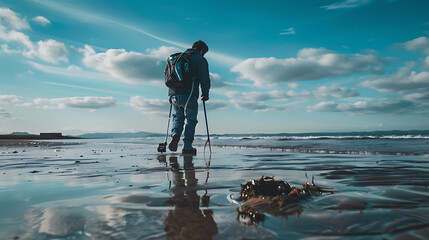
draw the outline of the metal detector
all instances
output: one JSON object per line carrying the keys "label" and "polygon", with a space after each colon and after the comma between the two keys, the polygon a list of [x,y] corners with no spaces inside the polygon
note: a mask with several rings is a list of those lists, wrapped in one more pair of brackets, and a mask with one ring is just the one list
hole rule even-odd
{"label": "metal detector", "polygon": [[170,108],[169,113],[167,129],[166,134],[165,142],[163,143],[159,143],[159,145],[157,149],[157,151],[162,153],[166,152],[167,145],[167,141],[169,129],[169,127],[171,116],[172,108],[172,104],[170,104]]}
{"label": "metal detector", "polygon": [[208,164],[210,165],[211,155],[212,154],[211,147],[209,132],[208,123],[207,115],[206,110],[205,101],[203,101],[204,112],[206,125],[207,135],[207,139],[204,146],[204,159],[205,157],[205,152],[207,145],[209,148],[209,153],[210,151],[209,160]]}

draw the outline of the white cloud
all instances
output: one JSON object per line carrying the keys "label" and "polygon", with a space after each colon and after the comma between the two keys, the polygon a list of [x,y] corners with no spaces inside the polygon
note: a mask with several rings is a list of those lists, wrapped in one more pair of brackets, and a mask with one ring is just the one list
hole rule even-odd
{"label": "white cloud", "polygon": [[6,25],[12,28],[17,30],[26,29],[30,29],[30,25],[28,23],[25,19],[21,18],[13,11],[8,8],[0,8],[0,25]]}
{"label": "white cloud", "polygon": [[116,99],[112,97],[96,97],[88,96],[86,97],[81,97],[59,98],[54,98],[50,99],[44,98],[38,98],[33,100],[33,105],[38,106],[48,109],[57,109],[72,108],[95,109],[108,108],[116,106]]}
{"label": "white cloud", "polygon": [[346,98],[358,96],[356,89],[352,88],[348,88],[339,86],[339,84],[334,84],[330,86],[321,86],[317,89],[311,92],[306,90],[298,92],[293,90],[285,91],[274,90],[270,91],[260,92],[235,92],[237,91],[226,92],[225,95],[231,99],[243,99],[251,102],[258,101],[281,100],[285,101],[288,100],[297,100],[304,101],[318,99],[342,98]]}
{"label": "white cloud", "polygon": [[32,19],[33,21],[42,25],[45,26],[48,24],[51,24],[51,22],[46,18],[42,16],[38,16]]}
{"label": "white cloud", "polygon": [[414,93],[412,92],[404,95],[404,99],[406,100],[418,102],[416,101],[424,101],[429,100],[429,92],[418,92]]}
{"label": "white cloud", "polygon": [[256,112],[277,111],[288,111],[291,109],[286,105],[282,104],[278,105],[270,105],[266,104],[262,101],[263,102],[259,101],[252,100],[254,101],[250,101],[243,99],[231,99],[230,102],[232,105],[239,109],[252,110]]}
{"label": "white cloud", "polygon": [[270,107],[262,102],[254,101],[246,101],[242,99],[230,99],[231,102],[236,108],[241,109],[246,109],[250,110],[259,111],[265,110],[269,108]]}
{"label": "white cloud", "polygon": [[420,37],[404,43],[403,42],[404,47],[408,50],[413,51],[421,51],[425,54],[428,54],[429,56],[429,38],[427,37]]}
{"label": "white cloud", "polygon": [[356,89],[352,88],[340,87],[339,84],[334,84],[330,86],[323,86],[319,87],[316,91],[312,91],[316,99],[340,98],[345,98],[354,97],[358,96]]}
{"label": "white cloud", "polygon": [[9,49],[9,48],[7,44],[2,44],[1,47],[1,51],[2,51],[7,54],[20,54],[21,52],[17,50],[13,50]]}
{"label": "white cloud", "polygon": [[291,88],[297,88],[299,85],[296,83],[288,83],[288,86]]}
{"label": "white cloud", "polygon": [[34,49],[23,55],[27,55],[31,58],[32,57],[36,57],[46,62],[55,63],[57,63],[61,61],[68,62],[67,55],[68,55],[68,51],[65,45],[62,43],[55,40],[49,39],[50,40],[36,42],[38,43],[36,44]]}
{"label": "white cloud", "polygon": [[102,53],[96,53],[92,47],[86,45],[85,48],[80,50],[84,55],[83,62],[86,67],[98,70],[98,71],[107,73],[112,77],[128,83],[134,84],[144,82],[161,82],[163,78],[163,73],[165,65],[165,61],[157,57],[136,52],[128,52],[123,49],[110,49]]}
{"label": "white cloud", "polygon": [[[123,49],[110,49],[105,52],[100,53],[96,53],[94,49],[90,46],[86,45],[84,49],[78,50],[84,54],[83,62],[86,67],[108,74],[113,78],[127,83],[134,84],[146,82],[157,84],[162,84],[164,77],[164,71],[167,57],[172,54],[181,51],[178,48],[162,46],[157,49],[147,49],[148,54],[145,54],[137,52],[128,52]],[[223,81],[222,77],[218,74],[214,73],[210,73],[211,82],[213,88],[220,88],[232,85]]]}
{"label": "white cloud", "polygon": [[[28,23],[24,19],[20,19],[14,12],[9,9],[0,8],[0,39],[8,43],[15,43],[19,45],[17,49],[9,49],[9,46],[6,44],[2,44],[2,51],[9,54],[14,54],[19,53],[28,58],[38,58],[46,62],[57,63],[61,61],[68,62],[67,55],[68,55],[68,51],[64,44],[52,39],[47,40],[43,41],[38,41],[37,43],[33,43],[27,35],[23,33],[15,30],[17,30],[29,28]],[[6,23],[13,29],[8,29],[1,24]]]}
{"label": "white cloud", "polygon": [[[206,104],[207,109],[212,110],[225,109],[230,108],[228,107],[232,104],[228,101],[222,100],[209,100]],[[200,108],[200,111],[203,111],[203,108]]]}
{"label": "white cloud", "polygon": [[403,100],[393,99],[374,99],[369,101],[359,101],[354,103],[350,103],[338,104],[334,102],[321,102],[315,105],[306,107],[308,112],[343,112],[351,114],[375,114],[379,113],[386,114],[392,114],[415,113],[420,113],[427,112],[418,105],[412,102]]}
{"label": "white cloud", "polygon": [[211,88],[223,88],[231,86],[231,84],[224,81],[223,80],[223,79],[219,74],[215,73],[209,73],[209,75],[211,82]]}
{"label": "white cloud", "polygon": [[7,42],[15,42],[24,46],[27,50],[27,51],[23,50],[21,50],[19,51],[26,52],[29,50],[27,49],[31,50],[34,49],[34,45],[33,43],[28,36],[21,32],[18,32],[14,30],[8,31],[2,31],[0,28],[0,40],[3,40]]}
{"label": "white cloud", "polygon": [[150,99],[140,96],[135,96],[130,98],[130,104],[132,108],[146,115],[152,115],[165,116],[168,114],[169,106],[170,105],[167,99],[166,100],[154,99]]}
{"label": "white cloud", "polygon": [[429,57],[428,55],[425,59],[425,60],[424,64],[426,68],[429,68]]}
{"label": "white cloud", "polygon": [[337,106],[338,105],[334,102],[320,102],[313,106],[308,106],[307,109],[308,112],[334,112],[338,111]]}
{"label": "white cloud", "polygon": [[250,58],[238,64],[231,68],[231,72],[238,72],[241,78],[253,81],[256,86],[261,86],[274,85],[285,82],[290,82],[306,80],[316,80],[330,77],[345,76],[353,73],[366,72],[372,72],[377,73],[381,72],[381,68],[385,63],[373,55],[364,55],[360,54],[346,55],[337,53],[321,48],[307,48],[300,50],[296,58],[278,59],[273,57],[267,58]]}
{"label": "white cloud", "polygon": [[[232,100],[244,100],[251,103],[272,100],[285,100],[290,98],[291,97],[287,92],[276,90],[271,90],[273,91],[258,92],[252,91],[254,92],[238,92],[236,91],[226,92],[225,95]],[[308,91],[306,95],[310,94],[308,93]]]}
{"label": "white cloud", "polygon": [[371,101],[359,101],[354,103],[348,104],[340,104],[336,107],[341,111],[351,113],[386,113],[399,114],[409,112],[413,112],[414,106],[412,102],[402,100],[388,99],[379,99]]}
{"label": "white cloud", "polygon": [[400,68],[395,72],[389,75],[379,78],[367,80],[361,83],[362,86],[372,88],[377,90],[381,92],[394,92],[404,96],[405,99],[410,100],[417,100],[426,99],[429,92],[429,72],[424,71],[420,72],[412,71],[416,64],[411,62],[406,64],[406,66]]}
{"label": "white cloud", "polygon": [[287,29],[283,29],[280,33],[280,35],[292,35],[296,33],[293,27]]}
{"label": "white cloud", "polygon": [[151,56],[164,60],[166,60],[169,56],[173,54],[181,51],[179,48],[175,47],[170,47],[162,46],[157,49],[149,49],[147,50]]}
{"label": "white cloud", "polygon": [[[130,106],[135,110],[145,115],[154,115],[162,117],[166,117],[168,113],[170,105],[167,99],[163,100],[157,99],[150,99],[140,96],[135,96],[130,98]],[[226,109],[232,104],[228,101],[222,100],[209,100],[206,104],[207,109],[213,110],[222,109]],[[199,110],[201,111],[204,109],[200,108]]]}
{"label": "white cloud", "polygon": [[0,95],[0,104],[14,104],[22,102],[24,99],[21,97],[14,95]]}
{"label": "white cloud", "polygon": [[328,5],[320,7],[328,10],[339,9],[350,8],[354,8],[362,6],[370,2],[370,0],[345,0],[338,2]]}

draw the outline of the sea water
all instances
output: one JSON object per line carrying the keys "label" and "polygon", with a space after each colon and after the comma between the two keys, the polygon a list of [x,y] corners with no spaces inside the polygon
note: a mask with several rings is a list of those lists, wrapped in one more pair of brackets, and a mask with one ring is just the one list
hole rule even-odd
{"label": "sea water", "polygon": [[[211,141],[211,158],[208,149],[204,152],[205,137],[196,138],[198,153],[195,157],[171,153],[162,154],[155,152],[159,142],[164,142],[163,138],[106,139],[69,140],[77,145],[68,145],[0,147],[0,239],[429,239],[429,139],[425,136],[414,135],[410,136],[268,136],[214,137]],[[297,202],[289,213],[262,212],[259,221],[250,221],[237,215],[242,203],[238,199],[242,183],[262,176],[274,176],[276,180],[284,180],[297,187],[313,180],[315,184],[329,191]]]}

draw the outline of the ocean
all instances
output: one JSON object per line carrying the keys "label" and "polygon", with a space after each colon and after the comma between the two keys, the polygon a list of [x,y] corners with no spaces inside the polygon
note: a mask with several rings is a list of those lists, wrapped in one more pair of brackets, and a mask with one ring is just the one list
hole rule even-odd
{"label": "ocean", "polygon": [[[32,142],[18,146],[0,146],[0,239],[429,239],[429,133],[422,131],[409,134],[350,133],[340,134],[285,134],[213,135],[211,141],[211,156],[208,149],[204,149],[205,136],[197,136],[195,144],[199,153],[195,156],[185,156],[174,153],[161,154],[156,151],[158,144],[164,141],[164,137],[90,139],[53,141],[49,145]],[[273,176],[275,180],[284,181],[295,187],[312,182],[324,191],[285,205],[280,209],[254,206],[240,200],[241,185],[250,180],[257,180],[264,176]],[[244,210],[250,208],[254,214],[244,214]]]}

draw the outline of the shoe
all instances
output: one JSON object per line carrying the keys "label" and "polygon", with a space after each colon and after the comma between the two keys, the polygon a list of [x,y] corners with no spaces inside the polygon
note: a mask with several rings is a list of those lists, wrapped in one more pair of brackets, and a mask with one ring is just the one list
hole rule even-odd
{"label": "shoe", "polygon": [[182,149],[182,154],[195,155],[197,154],[197,150],[196,148],[192,148],[190,149]]}
{"label": "shoe", "polygon": [[168,146],[169,150],[174,152],[177,151],[179,140],[180,142],[180,136],[178,135],[172,135],[172,138]]}

